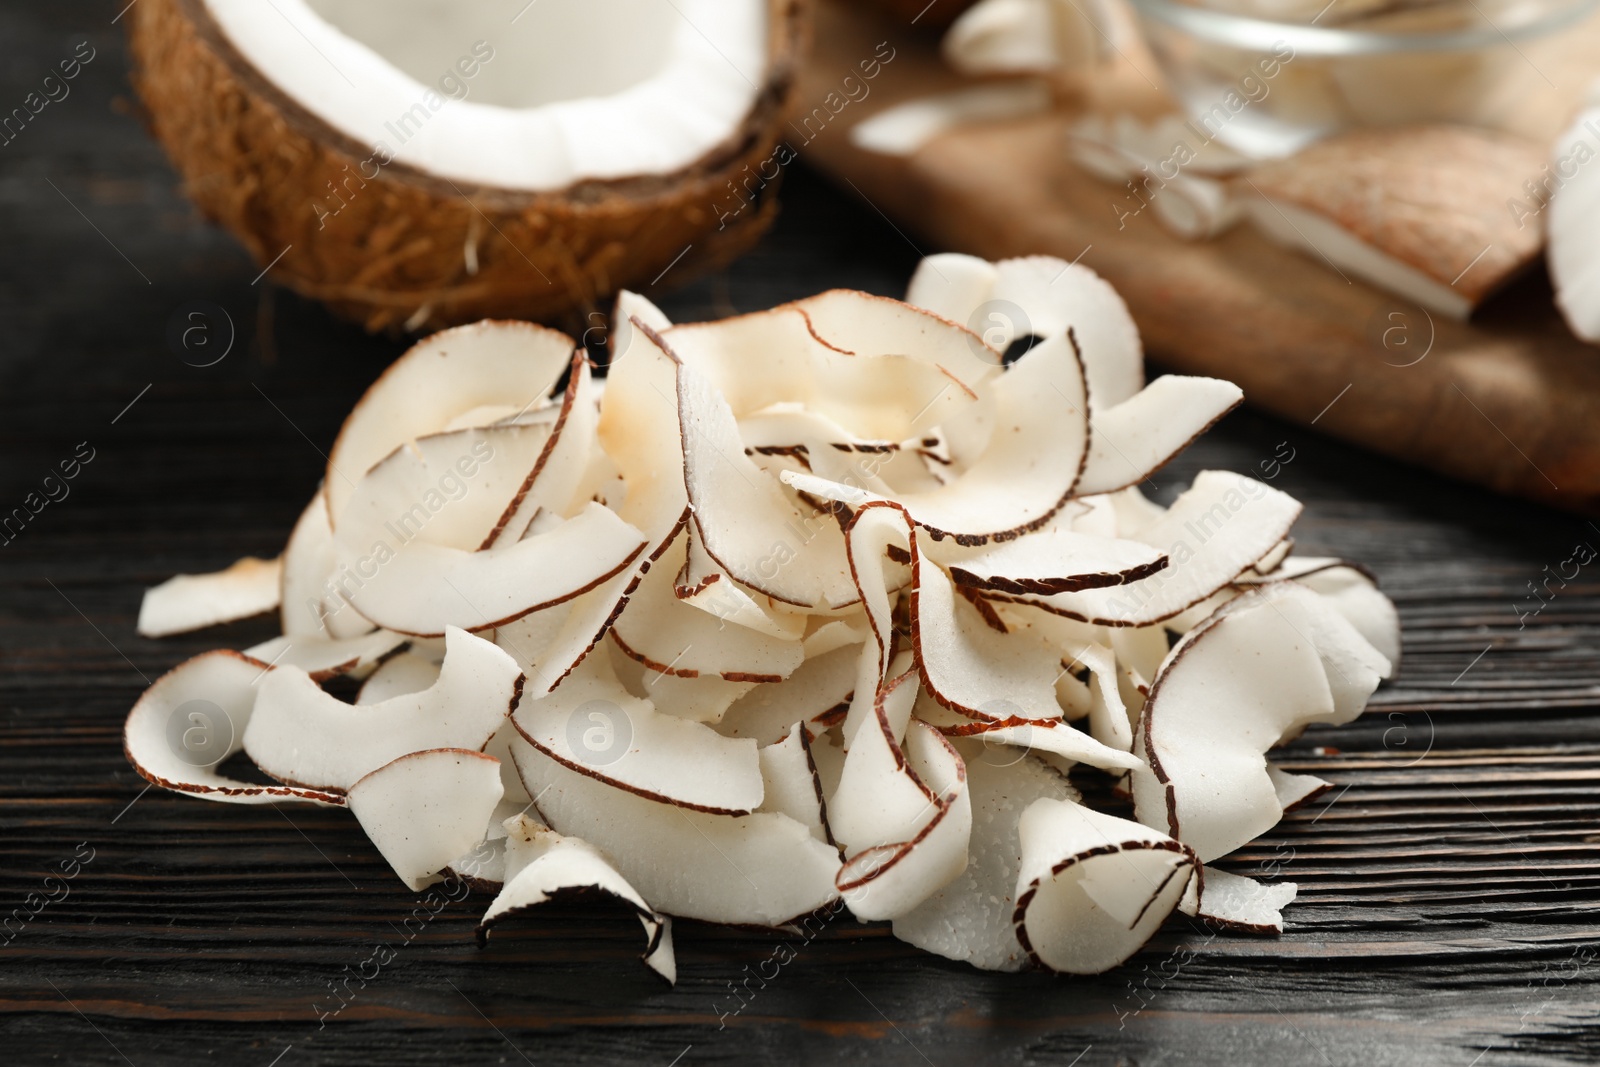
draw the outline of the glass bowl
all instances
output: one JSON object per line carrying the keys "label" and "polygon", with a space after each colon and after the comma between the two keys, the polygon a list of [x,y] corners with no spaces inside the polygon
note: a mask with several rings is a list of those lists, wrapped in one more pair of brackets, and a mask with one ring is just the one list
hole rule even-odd
{"label": "glass bowl", "polygon": [[1502,80],[1510,63],[1531,63],[1520,46],[1580,22],[1600,5],[1600,0],[1335,0],[1320,8],[1320,0],[1241,0],[1227,10],[1174,0],[1131,0],[1148,43],[1195,132],[1254,158],[1281,157],[1324,135],[1350,127],[1465,121]]}

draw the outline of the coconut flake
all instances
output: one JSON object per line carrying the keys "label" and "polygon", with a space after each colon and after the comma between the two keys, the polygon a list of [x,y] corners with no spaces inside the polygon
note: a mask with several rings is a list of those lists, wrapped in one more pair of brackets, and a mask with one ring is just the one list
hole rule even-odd
{"label": "coconut flake", "polygon": [[257,785],[218,775],[215,768],[240,751],[256,703],[258,683],[272,670],[268,665],[231,651],[214,651],[189,659],[162,676],[143,693],[130,712],[124,728],[124,748],[128,760],[142,777],[164,788],[222,802],[256,804],[290,799],[342,806],[344,798],[336,792],[285,785]]}
{"label": "coconut flake", "polygon": [[144,592],[136,629],[141,636],[154,638],[183,633],[270,612],[280,606],[281,561],[244,557],[222,571],[196,575],[177,575]]}
{"label": "coconut flake", "polygon": [[1102,626],[1146,626],[1171,617],[1214,594],[1279,542],[1300,512],[1299,502],[1257,480],[1229,472],[1205,470],[1157,521],[1129,530],[1123,535],[1162,550],[1170,561],[1167,567],[1145,579],[1119,587],[1060,594],[1047,598],[1025,598],[1028,603]]}
{"label": "coconut flake", "polygon": [[478,931],[479,943],[486,943],[493,926],[567,893],[592,889],[613,897],[632,908],[637,914],[647,938],[643,961],[672,985],[676,980],[675,955],[671,941],[671,919],[656,913],[598,850],[583,840],[558,834],[523,814],[506,820],[505,883],[480,921]]}
{"label": "coconut flake", "polygon": [[319,682],[338,675],[353,674],[358,676],[374,668],[377,663],[405,642],[405,636],[376,629],[368,635],[342,639],[324,639],[282,636],[261,643],[245,651],[244,655],[274,666],[292,666],[302,669]]}
{"label": "coconut flake", "polygon": [[439,879],[441,871],[483,839],[484,825],[502,796],[499,760],[476,751],[445,748],[411,752],[366,774],[350,786],[346,798],[349,807],[371,840],[409,888],[418,892]]}
{"label": "coconut flake", "polygon": [[576,772],[656,801],[698,811],[744,815],[760,806],[763,786],[754,740],[724,737],[700,723],[658,713],[648,701],[630,695],[612,672],[607,658],[589,657],[549,694],[522,702],[512,719],[520,735],[547,757]]}
{"label": "coconut flake", "polygon": [[1174,649],[1151,688],[1136,748],[1150,766],[1131,775],[1139,820],[1163,828],[1192,848],[1205,863],[1225,855],[1276,825],[1283,813],[1278,784],[1268,772],[1264,752],[1314,722],[1345,723],[1357,715],[1389,664],[1344,619],[1312,593],[1288,583],[1277,583],[1233,602]]}
{"label": "coconut flake", "polygon": [[508,404],[520,411],[543,401],[569,364],[575,346],[569,336],[526,322],[487,321],[437,332],[409,349],[375,381],[353,408],[329,452],[324,487],[328,512],[335,531],[359,480],[381,460],[406,443],[447,429],[458,416],[477,409],[486,422],[495,421]]}
{"label": "coconut flake", "polygon": [[1299,886],[1293,882],[1263,884],[1249,878],[1210,867],[1204,867],[1198,909],[1199,918],[1231,931],[1248,933],[1275,934],[1283,931],[1282,909],[1295,900]]}
{"label": "coconut flake", "polygon": [[738,817],[703,813],[647,799],[572,770],[521,740],[513,743],[513,753],[523,781],[552,828],[593,843],[616,861],[618,871],[663,913],[709,921],[775,926],[812,912],[837,898],[833,880],[840,863],[835,850],[815,839],[804,824],[780,813],[761,813]]}
{"label": "coconut flake", "polygon": [[1022,856],[1017,882],[1015,919],[1018,939],[1036,962],[1055,971],[1093,975],[1118,965],[1139,949],[1176,907],[1198,865],[1193,854],[1182,844],[1145,826],[1095,811],[1071,800],[1043,798],[1030,804],[1017,824]]}
{"label": "coconut flake", "polygon": [[376,705],[349,706],[323,691],[304,671],[294,667],[275,668],[259,683],[255,711],[243,731],[244,750],[266,774],[288,783],[329,790],[346,790],[365,774],[401,756],[426,749],[458,747],[481,750],[520,700],[524,676],[512,658],[489,642],[453,627],[446,635],[447,650],[438,680],[424,692],[397,696]]}
{"label": "coconut flake", "polygon": [[501,549],[473,551],[417,541],[408,542],[389,555],[375,549],[369,555],[356,548],[341,548],[341,563],[365,576],[349,595],[351,606],[376,624],[395,632],[426,637],[440,636],[452,627],[474,630],[489,629],[560,604],[596,588],[625,570],[644,550],[649,542],[642,532],[599,503],[589,503],[575,515]]}

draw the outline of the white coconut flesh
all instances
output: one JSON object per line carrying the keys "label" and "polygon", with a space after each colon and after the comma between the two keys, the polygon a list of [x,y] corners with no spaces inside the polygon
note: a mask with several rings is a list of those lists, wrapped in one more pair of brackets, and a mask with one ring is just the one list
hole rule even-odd
{"label": "white coconut flesh", "polygon": [[[1300,505],[1278,490],[1227,471],[1206,471],[1167,508],[1144,497],[1137,485],[1239,400],[1228,382],[1167,376],[1145,386],[1138,336],[1114,292],[1086,269],[1041,257],[999,263],[941,255],[920,268],[911,291],[934,310],[842,290],[718,323],[674,325],[643,298],[623,293],[603,389],[569,338],[537,328],[491,322],[438,334],[409,351],[359,402],[337,439],[325,482],[294,528],[276,571],[240,597],[238,568],[173,584],[152,598],[165,629],[279,606],[284,636],[186,661],[153,684],[128,715],[124,747],[141,776],[172,791],[242,804],[287,800],[347,806],[408,887],[451,875],[499,890],[482,930],[554,899],[600,895],[622,902],[644,925],[646,963],[670,980],[675,972],[668,916],[770,927],[842,907],[923,948],[988,969],[1105,970],[1128,958],[1175,909],[1233,932],[1273,933],[1293,891],[1198,868],[1236,850],[1331,784],[1272,766],[1269,752],[1310,726],[1355,718],[1399,654],[1399,618],[1365,571],[1337,559],[1295,556],[1290,530]],[[1086,805],[1066,773],[1130,783],[1136,823]],[[246,781],[218,770],[241,750],[275,785]],[[323,687],[338,675],[365,680],[353,704]],[[1023,334],[1041,341],[1009,366],[999,352]]]}
{"label": "white coconut flesh", "polygon": [[291,784],[342,791],[371,770],[411,752],[440,747],[483,748],[521,697],[524,675],[513,659],[492,643],[455,628],[447,634],[447,652],[437,681],[424,692],[398,695],[380,703],[360,706],[348,705],[323,691],[306,672],[294,667],[273,668],[258,684],[254,712],[243,732],[244,749],[265,773]]}
{"label": "white coconut flesh", "polygon": [[278,608],[280,603],[281,561],[245,557],[222,571],[197,575],[178,575],[146,591],[140,608],[136,631],[143,637],[164,637],[263,614]]}
{"label": "white coconut flesh", "polygon": [[670,173],[691,165],[730,138],[741,125],[765,81],[768,43],[767,4],[759,0],[543,0],[532,6],[485,0],[440,5],[422,0],[376,5],[356,0],[203,0],[227,40],[262,76],[311,114],[364,146],[382,146],[400,163],[457,182],[527,191],[557,191],[580,181]]}
{"label": "white coconut flesh", "polygon": [[635,911],[647,936],[643,962],[671,984],[676,982],[676,966],[670,918],[656,913],[598,850],[583,840],[560,835],[524,814],[505,819],[504,884],[479,923],[479,940],[486,941],[492,927],[561,895],[592,890],[615,898]]}
{"label": "white coconut flesh", "polygon": [[375,846],[409,888],[417,892],[438,879],[444,868],[482,840],[484,826],[503,794],[498,760],[473,750],[445,748],[410,752],[356,780],[346,795],[347,804]]}
{"label": "white coconut flesh", "polygon": [[629,695],[603,656],[592,656],[548,695],[524,701],[512,717],[518,733],[544,755],[572,770],[647,798],[693,810],[733,815],[750,813],[760,805],[764,789],[755,740],[724,737],[703,724],[657,712],[649,701]]}

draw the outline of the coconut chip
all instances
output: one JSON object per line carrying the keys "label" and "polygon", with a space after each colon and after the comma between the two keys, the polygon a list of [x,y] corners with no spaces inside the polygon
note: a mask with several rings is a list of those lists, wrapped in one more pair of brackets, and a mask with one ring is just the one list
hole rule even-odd
{"label": "coconut chip", "polygon": [[196,575],[178,575],[146,591],[139,611],[137,630],[141,636],[154,638],[174,635],[263,614],[280,607],[281,561],[245,557],[219,572]]}
{"label": "coconut chip", "polygon": [[[454,875],[495,894],[479,933],[552,899],[608,896],[640,919],[646,963],[670,982],[676,971],[669,916],[777,927],[830,908],[892,925],[902,940],[985,969],[1095,973],[1128,959],[1175,909],[1232,932],[1275,932],[1294,891],[1199,867],[1251,841],[1330,783],[1273,767],[1267,753],[1311,724],[1354,718],[1399,655],[1398,616],[1366,572],[1339,559],[1295,556],[1290,530],[1300,505],[1276,489],[1230,472],[1206,471],[1167,508],[1146,499],[1137,486],[1240,401],[1236,387],[1214,379],[1165,376],[1146,386],[1138,332],[1117,294],[1086,268],[1041,256],[998,263],[944,254],[918,268],[908,303],[841,290],[716,323],[674,325],[642,296],[621,295],[603,384],[569,338],[539,328],[492,322],[436,335],[407,353],[358,402],[333,448],[325,482],[295,526],[280,560],[167,583],[146,598],[147,630],[169,632],[280,607],[283,636],[182,662],[139,698],[124,728],[127,756],[143,777],[170,790],[238,804],[291,800],[347,807],[407,887]],[[1068,772],[1131,788],[1136,823],[1085,802]],[[275,785],[227,777],[218,768],[242,751]],[[323,688],[339,675],[365,680],[352,704]],[[1029,335],[1039,342],[1009,365],[1001,352]]]}

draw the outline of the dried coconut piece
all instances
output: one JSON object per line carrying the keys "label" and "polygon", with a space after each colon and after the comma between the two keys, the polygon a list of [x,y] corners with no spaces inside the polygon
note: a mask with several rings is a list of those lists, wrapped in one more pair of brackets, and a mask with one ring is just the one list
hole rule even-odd
{"label": "dried coconut piece", "polygon": [[755,741],[724,737],[701,723],[661,714],[646,700],[631,695],[613,673],[608,659],[590,656],[549,694],[523,701],[511,718],[518,732],[543,755],[580,774],[655,801],[697,811],[743,816],[761,805],[763,785]]}
{"label": "dried coconut piece", "polygon": [[1283,811],[1278,784],[1269,773],[1264,752],[1314,722],[1347,722],[1359,713],[1387,664],[1336,612],[1307,590],[1280,583],[1232,602],[1176,646],[1152,687],[1137,740],[1150,769],[1131,775],[1136,809],[1141,822],[1162,827],[1189,845],[1205,863],[1225,855],[1276,825]]}
{"label": "dried coconut piece", "polygon": [[281,561],[246,557],[217,572],[195,575],[177,575],[145,591],[137,623],[137,631],[141,636],[155,638],[174,635],[251,617],[275,610],[280,606]]}
{"label": "dried coconut piece", "polygon": [[1235,384],[1215,378],[1163,375],[1120,404],[1098,408],[1093,418],[1093,433],[1089,458],[1076,488],[1079,495],[1107,494],[1139,483],[1164,466],[1242,402],[1243,393]]}
{"label": "dried coconut piece", "polygon": [[483,839],[484,826],[502,796],[499,760],[472,750],[445,748],[410,752],[366,774],[350,786],[346,798],[348,806],[378,850],[407,886],[417,892],[438,880],[443,869]]}
{"label": "dried coconut piece", "polygon": [[532,323],[489,320],[441,331],[414,345],[379,376],[350,411],[330,451],[323,489],[333,527],[336,531],[358,481],[381,460],[406,442],[445,430],[460,415],[480,408],[484,422],[496,421],[508,405],[519,411],[543,402],[568,366],[576,345],[568,336]]}
{"label": "dried coconut piece", "polygon": [[335,541],[345,559],[353,552],[376,555],[379,543],[392,552],[415,542],[475,551],[492,541],[507,512],[514,509],[516,494],[551,442],[551,422],[502,424],[436,432],[400,445],[360,478],[337,522]]}
{"label": "dried coconut piece", "polygon": [[1137,394],[1144,385],[1142,341],[1127,306],[1113,287],[1090,268],[1049,256],[1029,256],[997,261],[995,282],[988,299],[998,304],[1010,304],[1021,309],[1024,315],[1006,344],[1027,332],[1045,339],[1074,330],[1088,385],[1089,401],[1096,410],[1113,407]]}
{"label": "dried coconut piece", "polygon": [[745,626],[727,625],[713,614],[684,603],[674,593],[675,580],[686,562],[687,538],[680,534],[638,585],[610,630],[613,640],[630,657],[641,663],[648,671],[688,678],[714,675],[733,682],[777,682],[790,675],[804,660],[804,648],[798,638],[782,639]]}
{"label": "dried coconut piece", "polygon": [[267,665],[235,652],[223,650],[205,653],[185,661],[156,680],[137,700],[124,725],[124,748],[127,759],[141,777],[164,788],[222,802],[258,805],[287,799],[343,806],[344,798],[339,793],[287,785],[257,785],[218,775],[216,768],[240,750],[256,704],[258,682],[272,670]]}
{"label": "dried coconut piece", "polygon": [[[960,326],[894,300],[836,290],[805,301],[719,321],[675,326],[659,336],[682,362],[709,378],[737,420],[797,403],[845,428],[856,439],[899,440],[917,436],[945,423],[973,402],[973,390],[995,371],[998,359],[981,356],[984,344]],[[751,351],[763,353],[759,366],[750,363]]]}
{"label": "dried coconut piece", "polygon": [[319,635],[337,639],[357,636],[373,629],[372,624],[349,606],[338,590],[337,553],[326,509],[326,496],[320,488],[295,524],[280,560],[280,622],[284,635],[292,637]]}
{"label": "dried coconut piece", "polygon": [[477,631],[502,625],[533,612],[555,606],[600,586],[627,568],[648,546],[647,536],[605,506],[591,502],[572,517],[500,549],[473,552],[414,540],[385,555],[381,542],[368,555],[353,547],[341,547],[340,561],[362,575],[361,584],[348,594],[351,605],[366,618],[390,631],[424,637],[439,636],[452,626]]}
{"label": "dried coconut piece", "polygon": [[643,961],[671,984],[676,984],[676,965],[671,936],[671,918],[656,913],[599,851],[583,840],[558,834],[524,814],[506,820],[505,883],[480,921],[477,932],[480,943],[487,943],[490,930],[501,922],[566,894],[596,891],[613,897],[635,910],[647,937]]}
{"label": "dried coconut piece", "polygon": [[[677,404],[682,431],[685,483],[700,544],[725,572],[745,585],[784,603],[827,609],[849,605],[857,597],[844,561],[842,535],[832,522],[817,522],[783,494],[782,488],[745,456],[732,410],[706,377],[688,365],[678,366]],[[815,534],[804,538],[796,532],[811,529]]]}
{"label": "dried coconut piece", "polygon": [[1047,523],[1071,495],[1087,457],[1090,424],[1083,364],[1072,334],[1056,335],[1029,350],[988,387],[996,403],[988,445],[971,465],[940,489],[922,493],[876,494],[862,488],[801,473],[784,474],[784,482],[799,490],[855,508],[875,499],[898,503],[920,525],[939,537],[952,536],[965,545],[1012,538]]}
{"label": "dried coconut piece", "polygon": [[[899,358],[934,368],[950,380],[953,389],[971,391],[997,376],[999,368],[994,351],[962,324],[943,319],[906,302],[849,289],[834,289],[785,305],[801,312],[812,335],[832,352],[856,358],[855,362],[897,368]],[[919,422],[920,408],[933,397],[904,397],[901,389],[831,398],[833,402],[857,405],[864,401],[882,404],[902,414],[900,432],[862,434],[891,440],[912,436],[935,421]],[[823,366],[838,367],[838,362],[829,359]],[[873,379],[863,378],[862,384],[874,384]]]}
{"label": "dried coconut piece", "polygon": [[887,919],[910,910],[960,873],[966,864],[971,815],[963,762],[953,747],[928,725],[910,717],[919,689],[914,672],[896,676],[875,697],[873,718],[859,729],[844,761],[840,783],[829,799],[830,825],[847,858],[836,883],[851,911],[862,919]]}
{"label": "dried coconut piece", "polygon": [[1167,558],[1153,546],[1137,541],[1099,537],[1053,526],[1010,540],[969,551],[943,542],[923,543],[923,548],[947,568],[950,576],[958,585],[986,593],[1050,596],[1057,593],[1127,584],[1148,577],[1167,566]]}
{"label": "dried coconut piece", "polygon": [[833,878],[840,865],[836,851],[813,838],[805,825],[778,812],[739,816],[711,815],[653,801],[571,770],[520,739],[511,746],[519,773],[541,812],[555,830],[587,840],[613,859],[619,872],[662,912],[706,921],[778,926],[836,900]]}
{"label": "dried coconut piece", "polygon": [[1145,826],[1095,811],[1070,800],[1042,798],[1027,806],[1017,825],[1022,857],[1017,881],[1015,919],[1018,939],[1036,962],[1058,972],[1095,975],[1118,965],[1138,950],[1174,910],[1199,866],[1192,852],[1183,844]]}
{"label": "dried coconut piece", "polygon": [[915,578],[910,597],[911,636],[923,684],[938,703],[970,719],[988,720],[1011,718],[1038,720],[1061,717],[1061,709],[1055,698],[1055,678],[1061,673],[1060,654],[1032,633],[1005,634],[993,630],[979,615],[976,608],[956,596],[954,584],[922,549],[922,534],[914,534],[910,543]]}
{"label": "dried coconut piece", "polygon": [[781,740],[760,749],[759,754],[764,790],[761,811],[782,813],[807,826],[814,838],[830,845],[835,844],[829,826],[826,797],[821,776],[811,753],[811,734],[804,722],[794,722]]}
{"label": "dried coconut piece", "polygon": [[[919,718],[948,738],[977,740],[991,750],[1016,749],[1019,759],[1022,752],[1059,757],[1065,761],[1060,766],[1081,763],[1107,770],[1123,771],[1143,767],[1143,762],[1128,751],[1106,744],[1063,719],[1027,719],[1017,716],[1008,716],[987,720],[972,721],[935,704],[933,707],[918,713]],[[995,710],[1002,710],[1004,702],[996,702]]]}
{"label": "dried coconut piece", "polygon": [[810,733],[821,732],[830,716],[843,714],[855,691],[862,647],[859,643],[829,650],[808,659],[783,682],[759,685],[733,703],[715,726],[727,736],[753,738],[765,747],[779,741],[794,723],[805,723]]}
{"label": "dried coconut piece", "polygon": [[558,418],[552,423],[549,440],[493,532],[482,546],[486,548],[513,542],[526,534],[536,515],[543,511],[567,516],[575,505],[590,499],[581,492],[593,469],[593,460],[598,450],[599,390],[582,348],[574,352]]}
{"label": "dried coconut piece", "polygon": [[1232,932],[1266,934],[1277,934],[1283,931],[1282,909],[1293,902],[1298,892],[1298,883],[1286,882],[1264,884],[1250,878],[1205,866],[1202,870],[1200,895],[1197,914],[1202,920]]}
{"label": "dried coconut piece", "polygon": [[852,126],[849,131],[851,143],[857,148],[883,155],[903,157],[912,156],[944,133],[972,124],[988,125],[1045,114],[1051,107],[1052,97],[1048,86],[1032,80],[979,85],[915,98],[880,110]]}
{"label": "dried coconut piece", "polygon": [[1301,505],[1290,497],[1253,479],[1226,471],[1203,471],[1177,500],[1152,523],[1125,531],[1122,535],[1161,549],[1169,559],[1168,567],[1143,580],[1115,588],[1087,590],[1022,600],[1075,619],[1106,626],[1145,626],[1172,617],[1220,590],[1282,539],[1300,513]]}
{"label": "dried coconut piece", "polygon": [[427,657],[407,651],[383,661],[364,682],[354,702],[357,706],[381,703],[393,697],[421,692],[431,687],[437,681],[441,666]]}
{"label": "dried coconut piece", "polygon": [[1351,624],[1372,647],[1388,661],[1392,670],[1398,667],[1401,654],[1401,633],[1399,616],[1393,602],[1379,590],[1374,579],[1360,568],[1340,560],[1332,560],[1330,565],[1296,576],[1291,573],[1285,575],[1320,595]]}
{"label": "dried coconut piece", "polygon": [[1504,209],[1507,198],[1540,174],[1543,161],[1536,145],[1507,134],[1461,126],[1435,125],[1353,130],[1320,140],[1291,157],[1258,165],[1246,176],[1251,190],[1241,195],[1254,222],[1269,238],[1451,318],[1465,320],[1484,299],[1530,265],[1541,251],[1544,233]]}
{"label": "dried coconut piece", "polygon": [[968,963],[983,970],[1018,971],[1029,965],[1028,955],[1015,935],[1015,895],[1022,852],[1016,826],[1024,809],[1041,797],[1074,801],[1081,798],[1067,778],[1034,757],[996,759],[972,743],[959,743],[967,754],[966,765],[972,817],[968,864],[961,874],[910,911],[894,918],[893,931],[896,937],[926,951]]}
{"label": "dried coconut piece", "polygon": [[293,667],[274,668],[259,684],[255,710],[243,732],[244,750],[265,773],[281,781],[319,789],[346,790],[366,773],[405,754],[426,749],[456,747],[481,750],[520,700],[524,676],[512,658],[490,642],[453,627],[446,634],[447,650],[438,680],[424,692],[397,696],[376,705],[350,706],[323,691],[305,672]]}
{"label": "dried coconut piece", "polygon": [[345,674],[359,674],[372,668],[406,641],[405,636],[375,629],[371,634],[345,639],[327,639],[279,636],[245,650],[245,655],[273,666],[293,666],[305,671],[316,681],[324,681],[332,677]]}
{"label": "dried coconut piece", "polygon": [[[1600,257],[1594,252],[1593,220],[1600,216],[1600,182],[1585,164],[1595,156],[1596,145],[1591,136],[1600,117],[1600,92],[1591,84],[1582,109],[1550,150],[1551,166],[1559,173],[1576,168],[1576,173],[1562,183],[1548,202],[1548,268],[1556,293],[1556,305],[1574,334],[1589,342],[1600,341]],[[1536,232],[1539,228],[1536,217],[1546,205],[1541,199],[1510,200],[1511,209],[1520,224]]]}
{"label": "dried coconut piece", "polygon": [[969,76],[1033,74],[1050,74],[1087,67],[1102,59],[1124,35],[1122,22],[1099,0],[981,0],[959,16],[942,37],[941,51],[945,59],[958,73]]}
{"label": "dried coconut piece", "polygon": [[621,473],[626,486],[625,497],[614,510],[644,534],[645,547],[632,563],[598,586],[555,608],[542,610],[497,628],[496,640],[516,657],[530,676],[532,697],[549,692],[603,640],[645,573],[667,548],[688,519],[688,500],[681,472],[682,447],[675,402],[676,366],[652,331],[645,330],[637,316],[631,321],[626,360],[612,367],[602,399],[598,432],[600,444]]}

